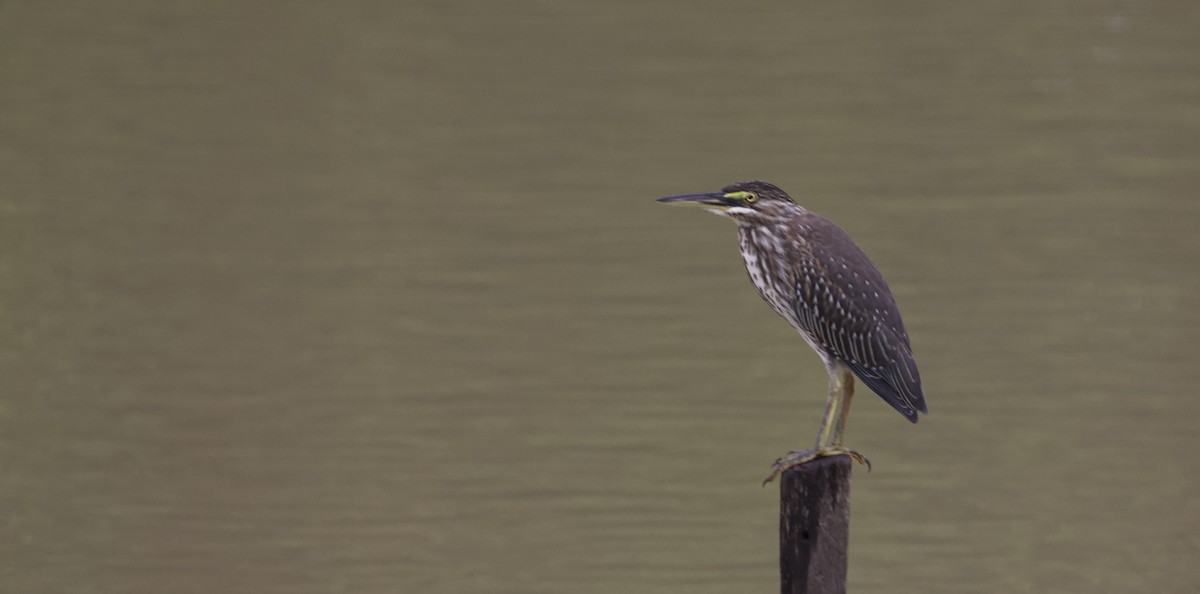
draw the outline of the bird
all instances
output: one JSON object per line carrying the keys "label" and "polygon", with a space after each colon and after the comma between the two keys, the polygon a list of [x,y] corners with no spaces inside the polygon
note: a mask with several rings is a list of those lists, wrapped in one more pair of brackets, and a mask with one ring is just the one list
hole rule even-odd
{"label": "bird", "polygon": [[792,451],[777,459],[763,484],[771,482],[783,472],[822,457],[846,455],[871,470],[869,458],[844,446],[845,429],[856,377],[912,423],[928,412],[917,364],[897,305],[881,272],[851,237],[836,224],[796,203],[785,191],[770,183],[754,180],[730,184],[718,192],[668,196],[657,199],[662,203],[699,206],[736,223],[739,248],[750,278],[760,297],[801,335],[823,362],[829,376],[826,407],[814,448]]}

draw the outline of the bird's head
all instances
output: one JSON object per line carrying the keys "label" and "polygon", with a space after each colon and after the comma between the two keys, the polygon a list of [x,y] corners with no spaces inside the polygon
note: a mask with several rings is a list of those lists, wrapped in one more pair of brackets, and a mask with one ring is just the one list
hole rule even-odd
{"label": "bird's head", "polygon": [[783,190],[772,184],[761,181],[744,181],[727,186],[719,192],[670,196],[659,198],[657,202],[699,206],[717,215],[731,218],[744,223],[762,222],[780,216],[791,209],[797,208],[796,204]]}

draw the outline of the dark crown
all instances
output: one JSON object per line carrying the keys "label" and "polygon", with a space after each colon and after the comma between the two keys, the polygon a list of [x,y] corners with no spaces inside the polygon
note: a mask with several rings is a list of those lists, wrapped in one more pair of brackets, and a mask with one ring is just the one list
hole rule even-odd
{"label": "dark crown", "polygon": [[751,180],[734,183],[722,189],[722,193],[740,192],[738,191],[751,192],[763,199],[772,199],[793,202],[790,196],[780,188],[770,183],[756,180]]}

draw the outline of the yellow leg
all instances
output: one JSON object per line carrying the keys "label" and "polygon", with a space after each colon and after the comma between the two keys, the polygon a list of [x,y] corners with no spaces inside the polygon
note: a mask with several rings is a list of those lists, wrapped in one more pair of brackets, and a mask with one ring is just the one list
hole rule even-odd
{"label": "yellow leg", "polygon": [[842,445],[847,420],[854,391],[854,377],[848,370],[843,367],[839,366],[835,373],[840,375],[841,406],[831,441],[829,445],[837,447]]}
{"label": "yellow leg", "polygon": [[830,378],[825,411],[815,445],[818,451],[827,446],[836,435],[835,429],[837,422],[841,417],[840,412],[842,405],[842,397],[843,393],[838,371],[835,370],[830,374]]}
{"label": "yellow leg", "polygon": [[790,468],[801,465],[821,457],[843,455],[848,455],[854,460],[871,468],[870,461],[863,455],[856,451],[845,448],[842,444],[849,407],[853,394],[853,376],[846,367],[835,363],[830,372],[829,392],[825,412],[814,449],[808,450],[793,451],[775,461],[772,467],[772,471],[763,482],[764,485],[772,481],[783,472]]}

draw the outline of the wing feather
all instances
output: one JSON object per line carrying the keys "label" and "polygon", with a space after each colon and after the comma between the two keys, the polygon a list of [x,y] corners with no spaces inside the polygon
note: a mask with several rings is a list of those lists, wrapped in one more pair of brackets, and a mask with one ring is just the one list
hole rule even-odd
{"label": "wing feather", "polygon": [[918,412],[927,412],[918,368],[912,355],[909,339],[893,297],[882,275],[863,251],[835,224],[810,212],[805,218],[808,258],[801,258],[801,268],[795,276],[797,280],[796,318],[804,332],[815,338],[828,355],[844,364],[865,384],[912,422],[916,422]]}

